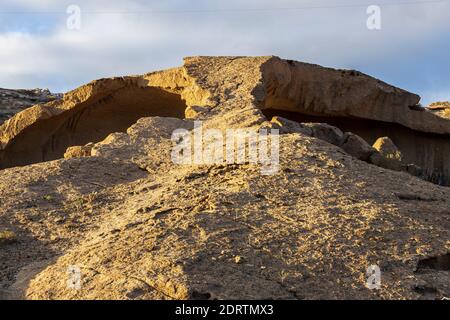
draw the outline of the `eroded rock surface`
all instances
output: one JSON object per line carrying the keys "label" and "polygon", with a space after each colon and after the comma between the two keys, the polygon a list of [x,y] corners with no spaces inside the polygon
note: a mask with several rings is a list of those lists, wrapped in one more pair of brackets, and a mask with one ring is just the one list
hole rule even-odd
{"label": "eroded rock surface", "polygon": [[420,98],[416,95],[392,86],[359,72],[333,69],[271,57],[242,58],[228,57],[195,57],[186,59],[183,67],[137,76],[97,80],[66,94],[63,99],[34,107],[18,114],[0,127],[0,169],[62,158],[68,147],[101,141],[112,132],[123,132],[140,118],[150,116],[163,116],[194,119],[218,119],[210,122],[212,127],[244,127],[253,125],[265,118],[269,120],[274,116],[279,116],[301,123],[325,123],[346,132],[353,132],[371,145],[380,137],[387,136],[402,150],[405,164],[414,164],[422,169],[422,178],[439,184],[450,185],[450,120],[428,111],[418,105]]}
{"label": "eroded rock surface", "polygon": [[[62,157],[68,146],[80,146],[93,141],[90,156],[56,160],[2,170],[0,177],[0,229],[12,231],[17,237],[15,242],[2,245],[0,252],[0,297],[36,299],[271,299],[363,299],[437,299],[450,296],[450,274],[445,262],[450,248],[450,189],[422,180],[404,171],[394,171],[374,165],[363,153],[380,154],[364,134],[338,126],[269,116],[267,101],[273,98],[269,110],[282,103],[297,113],[302,104],[288,102],[300,98],[296,87],[317,98],[307,105],[321,113],[336,105],[334,118],[347,101],[353,117],[366,117],[369,106],[394,110],[382,120],[397,125],[410,125],[409,130],[425,135],[405,110],[419,101],[416,96],[363,75],[330,70],[269,57],[245,58],[221,57],[195,57],[186,59],[184,67],[133,77],[99,80],[66,95],[62,101],[32,108],[17,115],[0,128],[3,146],[3,158],[9,161],[23,152],[34,162]],[[207,129],[245,128],[250,131],[273,127],[280,129],[280,168],[275,175],[262,175],[258,164],[177,165],[172,160],[172,132],[176,129],[192,130],[199,119]],[[444,119],[435,117],[426,131],[447,143],[450,129]],[[382,272],[381,290],[371,290],[366,287],[366,269],[377,264]],[[106,129],[95,135],[88,115],[108,116]],[[81,270],[81,288],[67,286],[68,270]],[[322,85],[306,79],[315,79],[314,70],[321,74]],[[50,123],[58,127],[46,133],[42,128]],[[444,154],[436,152],[428,156],[445,158]],[[391,138],[403,153],[403,145]],[[365,91],[376,102],[362,96]],[[369,121],[382,121],[376,115]],[[356,110],[367,99],[368,103]]]}
{"label": "eroded rock surface", "polygon": [[45,103],[53,100],[61,98],[61,94],[52,94],[48,89],[18,90],[6,89],[0,88],[0,125],[7,120],[17,113],[33,105],[41,103]]}
{"label": "eroded rock surface", "polygon": [[435,114],[444,118],[450,118],[450,102],[446,101],[442,102],[435,102],[431,104],[427,107],[427,109]]}
{"label": "eroded rock surface", "polygon": [[89,143],[89,144],[82,146],[73,146],[68,148],[64,154],[64,158],[68,159],[69,158],[82,157],[86,157],[91,156],[91,152],[94,145],[93,143]]}
{"label": "eroded rock surface", "polygon": [[373,145],[373,147],[385,157],[399,161],[402,161],[402,156],[401,152],[398,148],[389,137],[381,137],[377,139]]}

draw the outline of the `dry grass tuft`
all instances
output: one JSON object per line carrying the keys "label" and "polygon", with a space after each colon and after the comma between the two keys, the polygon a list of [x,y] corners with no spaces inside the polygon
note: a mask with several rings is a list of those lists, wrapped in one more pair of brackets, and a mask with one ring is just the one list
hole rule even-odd
{"label": "dry grass tuft", "polygon": [[0,244],[6,244],[11,243],[16,241],[16,235],[14,232],[6,230],[2,231],[0,231]]}

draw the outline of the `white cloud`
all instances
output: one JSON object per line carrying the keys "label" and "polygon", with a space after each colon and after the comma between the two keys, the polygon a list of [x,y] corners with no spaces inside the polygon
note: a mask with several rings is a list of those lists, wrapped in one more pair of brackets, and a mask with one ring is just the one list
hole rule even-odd
{"label": "white cloud", "polygon": [[[362,66],[372,70],[375,65],[402,63],[404,52],[408,50],[413,54],[425,45],[440,47],[442,43],[435,43],[438,34],[448,35],[450,24],[447,14],[450,3],[441,3],[382,7],[382,30],[377,32],[366,30],[366,12],[364,7],[316,9],[306,10],[198,12],[178,12],[185,10],[213,8],[246,8],[295,7],[342,4],[342,1],[282,1],[275,4],[271,1],[197,1],[190,5],[185,1],[148,2],[144,1],[96,1],[95,6],[89,1],[68,1],[80,6],[85,13],[82,17],[82,31],[68,31],[65,26],[65,3],[59,1],[5,0],[1,8],[35,11],[62,11],[61,15],[43,16],[47,19],[54,19],[51,32],[34,34],[26,31],[0,33],[0,87],[50,87],[57,90],[65,90],[99,77],[133,73],[142,73],[180,64],[184,55],[275,55],[338,67]],[[177,11],[171,12],[148,14],[149,9]]]}

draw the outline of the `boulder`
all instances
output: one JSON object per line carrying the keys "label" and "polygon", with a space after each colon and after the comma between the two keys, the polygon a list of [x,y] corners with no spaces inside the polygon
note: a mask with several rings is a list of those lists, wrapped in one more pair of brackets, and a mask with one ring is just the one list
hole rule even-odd
{"label": "boulder", "polygon": [[377,139],[373,145],[373,149],[374,148],[382,155],[386,158],[389,159],[396,160],[401,162],[402,160],[402,156],[401,152],[398,148],[389,137],[381,137]]}
{"label": "boulder", "polygon": [[404,167],[405,169],[405,171],[412,175],[419,177],[423,175],[423,169],[420,167],[414,164],[408,164]]}
{"label": "boulder", "polygon": [[432,103],[428,106],[427,107],[428,110],[442,110],[450,108],[450,102],[448,101],[445,101],[441,102],[436,102]]}
{"label": "boulder", "polygon": [[338,128],[325,123],[303,123],[302,126],[311,130],[313,136],[317,138],[328,142],[334,145],[340,146],[344,140],[344,135],[342,131]]}
{"label": "boulder", "polygon": [[313,132],[311,128],[307,126],[302,124],[282,117],[277,116],[272,118],[271,123],[277,126],[277,127],[280,131],[280,133],[301,133],[306,135],[311,136]]}
{"label": "boulder", "polygon": [[0,230],[0,245],[13,243],[14,242],[17,240],[16,234],[14,232],[7,230]]}
{"label": "boulder", "polygon": [[185,111],[185,118],[188,119],[195,119],[201,117],[203,113],[204,114],[208,112],[208,108],[203,107],[199,106],[188,106]]}
{"label": "boulder", "polygon": [[401,162],[394,159],[388,158],[387,158],[379,152],[375,151],[374,153],[370,155],[369,159],[369,163],[370,162],[375,165],[383,168],[396,171],[400,171],[404,169],[402,164]]}
{"label": "boulder", "polygon": [[91,151],[94,145],[93,143],[89,143],[89,144],[82,146],[75,146],[69,147],[66,151],[63,157],[67,159],[70,158],[87,157],[91,156]]}
{"label": "boulder", "polygon": [[342,149],[351,155],[360,160],[364,161],[368,161],[370,157],[375,151],[365,140],[358,136],[350,132],[346,132],[344,136],[344,141],[341,146]]}

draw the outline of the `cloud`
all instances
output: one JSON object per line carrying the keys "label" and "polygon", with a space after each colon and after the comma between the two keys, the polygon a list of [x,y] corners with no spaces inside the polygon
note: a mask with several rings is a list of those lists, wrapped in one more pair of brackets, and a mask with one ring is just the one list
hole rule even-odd
{"label": "cloud", "polygon": [[[229,1],[192,1],[190,6],[186,1],[169,0],[164,2],[132,1],[96,1],[94,6],[91,1],[39,1],[24,0],[14,1],[5,0],[1,10],[60,12],[50,14],[30,15],[7,16],[0,25],[0,87],[49,87],[53,90],[64,91],[96,78],[115,75],[144,73],[153,70],[180,65],[182,56],[195,55],[276,55],[288,58],[344,68],[357,68],[410,90],[414,90],[427,97],[435,97],[437,93],[450,91],[450,77],[439,75],[444,69],[448,75],[448,57],[435,52],[450,53],[448,46],[450,22],[446,14],[450,8],[450,3],[435,3],[382,7],[382,31],[369,31],[366,27],[367,14],[364,6],[330,8],[343,5],[343,1],[280,1],[275,4],[269,0]],[[82,8],[82,28],[79,32],[66,29],[66,5],[75,2]],[[261,10],[267,8],[300,8],[323,5],[329,8],[294,10]],[[433,48],[433,53],[426,49]]]}

